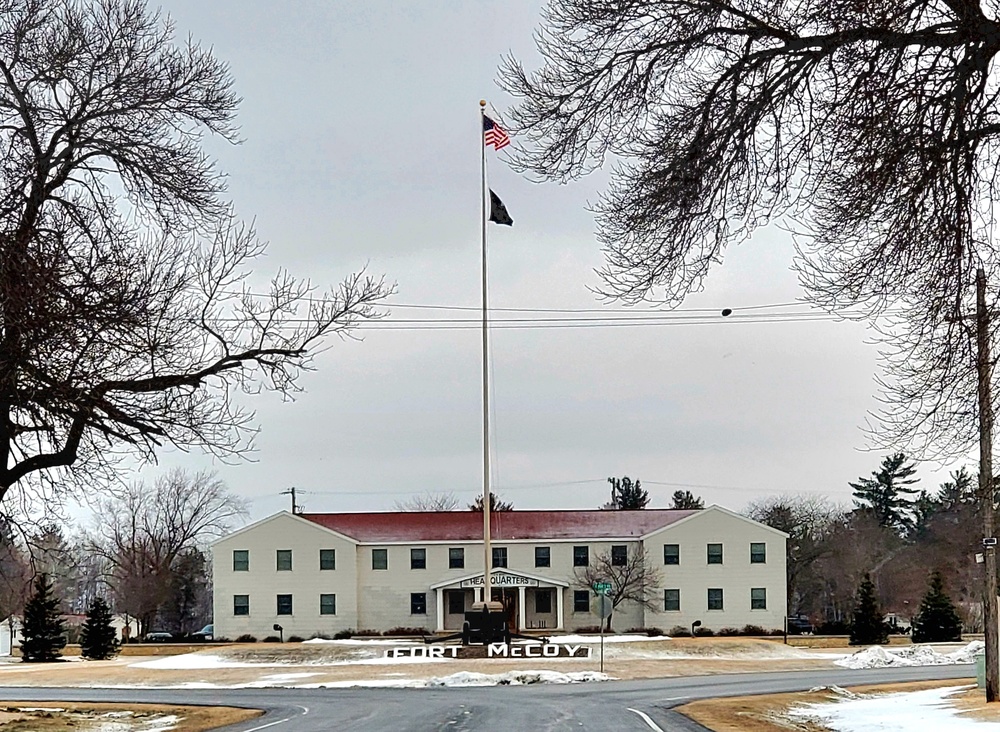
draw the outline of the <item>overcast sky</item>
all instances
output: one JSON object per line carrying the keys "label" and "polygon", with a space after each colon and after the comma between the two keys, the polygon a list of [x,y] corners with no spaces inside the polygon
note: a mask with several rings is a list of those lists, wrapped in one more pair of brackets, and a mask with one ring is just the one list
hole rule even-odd
{"label": "overcast sky", "polygon": [[[281,491],[296,486],[308,511],[391,510],[395,502],[424,492],[452,492],[465,504],[481,491],[480,333],[475,327],[459,330],[383,329],[395,319],[476,316],[473,312],[414,309],[411,305],[479,306],[480,97],[502,112],[512,103],[494,84],[497,64],[510,51],[533,67],[539,63],[531,38],[542,6],[533,0],[333,2],[329,0],[161,0],[182,38],[190,34],[230,64],[243,103],[239,117],[245,144],[207,143],[230,179],[230,193],[241,216],[254,219],[271,249],[260,265],[260,281],[280,266],[325,286],[364,266],[398,284],[387,323],[360,331],[363,341],[334,342],[302,383],[307,391],[292,405],[268,395],[255,400],[261,431],[254,463],[216,467],[232,489],[251,499],[255,519],[289,506]],[[770,228],[728,254],[703,291],[689,298],[683,309],[703,309],[697,323],[624,327],[523,328],[498,330],[492,336],[495,490],[520,508],[595,508],[608,499],[608,475],[640,478],[657,506],[668,506],[672,492],[682,487],[735,511],[768,494],[809,493],[849,502],[849,482],[877,467],[882,454],[866,452],[865,416],[874,406],[876,353],[862,324],[827,321],[748,323],[716,316],[718,309],[793,303],[803,295],[790,268],[793,251],[788,234]],[[623,311],[620,305],[603,305],[591,294],[602,259],[588,208],[606,179],[599,173],[573,185],[533,184],[512,172],[490,151],[490,185],[503,199],[516,224],[490,229],[492,307]],[[204,467],[212,463],[200,455],[164,455],[161,466]],[[923,465],[923,488],[935,488],[945,474]],[[804,313],[801,304],[760,312]]]}

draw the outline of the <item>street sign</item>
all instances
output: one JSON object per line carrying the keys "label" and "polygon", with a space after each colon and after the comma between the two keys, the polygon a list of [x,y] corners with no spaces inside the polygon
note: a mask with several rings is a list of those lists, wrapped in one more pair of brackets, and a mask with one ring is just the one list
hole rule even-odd
{"label": "street sign", "polygon": [[611,583],[607,582],[595,582],[592,587],[595,593],[602,596],[610,594],[612,587]]}
{"label": "street sign", "polygon": [[606,595],[602,594],[598,596],[598,614],[601,619],[606,619],[613,613],[613,604],[611,599]]}

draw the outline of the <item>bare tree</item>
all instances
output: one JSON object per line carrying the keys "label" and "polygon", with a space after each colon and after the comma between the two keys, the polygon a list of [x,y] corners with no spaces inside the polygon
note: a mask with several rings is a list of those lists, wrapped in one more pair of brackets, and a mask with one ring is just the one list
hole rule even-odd
{"label": "bare tree", "polygon": [[[796,231],[800,243],[796,266],[812,301],[852,317],[882,314],[882,357],[887,371],[876,439],[895,451],[904,445],[915,455],[965,455],[978,438],[977,411],[968,407],[976,394],[974,323],[964,316],[973,309],[975,270],[982,266],[995,282],[998,266],[992,202],[997,196],[1000,113],[991,78],[999,24],[978,3],[946,0],[903,5],[887,0],[858,4],[756,0],[608,4],[599,0],[556,0],[548,6],[537,42],[546,63],[530,74],[512,57],[501,69],[501,83],[522,101],[512,110],[516,166],[544,179],[570,179],[600,166],[609,155],[621,160],[596,211],[607,262],[602,272],[604,294],[632,301],[655,297],[674,304],[698,287],[729,244],[744,240],[763,225],[779,219]],[[989,307],[996,310],[997,291],[991,286]]]}
{"label": "bare tree", "polygon": [[[616,557],[611,551],[602,553],[594,558],[593,562],[585,567],[580,567],[575,570],[575,576],[578,584],[589,589],[597,582],[606,582],[611,584],[611,590],[608,594],[614,610],[626,600],[648,609],[655,609],[655,592],[660,583],[660,572],[650,561],[646,549],[640,548],[633,551],[629,551],[625,557]],[[610,614],[606,622],[606,630],[610,631],[612,626],[612,618]]]}
{"label": "bare tree", "polygon": [[950,311],[970,281],[977,258],[994,255],[990,240],[1000,120],[990,77],[998,24],[975,2],[947,1],[902,5],[886,0],[862,4],[752,0],[722,0],[608,3],[597,0],[556,0],[547,7],[537,42],[545,64],[530,74],[513,58],[501,68],[501,84],[522,100],[511,114],[521,144],[513,162],[543,179],[568,179],[584,174],[613,154],[623,160],[598,208],[599,233],[609,260],[603,274],[608,294],[634,301],[652,295],[676,302],[701,282],[728,244],[741,240],[779,215],[796,215],[796,230],[805,233],[798,263],[813,296],[830,305],[866,303],[874,307],[915,296]]}
{"label": "bare tree", "polygon": [[817,560],[831,555],[834,550],[831,540],[836,530],[845,519],[844,512],[824,498],[813,496],[800,495],[771,497],[750,503],[743,512],[747,517],[789,534],[785,544],[788,613],[793,614],[818,615],[821,610],[820,603],[825,583],[818,571]]}
{"label": "bare tree", "polygon": [[329,334],[345,335],[361,320],[378,315],[374,305],[392,289],[361,271],[324,294],[280,271],[265,295],[249,290],[250,266],[266,247],[224,202],[224,178],[201,147],[206,133],[236,143],[235,113],[239,101],[226,65],[193,41],[174,43],[172,24],[140,0],[0,0],[0,263],[0,498],[26,476],[40,475],[52,485],[75,477],[84,490],[113,473],[116,458],[129,454],[148,459],[159,446],[200,447],[220,456],[239,456],[252,446],[253,415],[234,403],[234,391],[296,393],[299,375]]}
{"label": "bare tree", "polygon": [[236,520],[246,515],[246,502],[230,492],[223,482],[210,473],[203,472],[190,476],[179,470],[173,470],[155,481],[152,487],[139,483],[133,484],[97,502],[92,549],[107,561],[117,609],[139,619],[139,634],[147,632],[159,609],[168,599],[186,553],[225,533]]}
{"label": "bare tree", "polygon": [[427,492],[422,494],[412,496],[404,501],[397,501],[395,505],[396,511],[411,512],[441,512],[458,510],[460,506],[458,499],[452,492],[431,493]]}

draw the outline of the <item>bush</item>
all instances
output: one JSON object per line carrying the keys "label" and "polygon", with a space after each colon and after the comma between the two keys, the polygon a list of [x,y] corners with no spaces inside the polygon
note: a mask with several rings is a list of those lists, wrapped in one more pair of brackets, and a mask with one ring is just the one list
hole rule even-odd
{"label": "bush", "polygon": [[399,627],[391,628],[383,633],[384,636],[423,636],[430,635],[430,633],[425,627],[409,627],[401,626]]}
{"label": "bush", "polygon": [[695,630],[695,637],[711,637],[715,635],[715,633],[712,629],[705,627],[697,627]]}
{"label": "bush", "polygon": [[575,628],[573,632],[580,634],[601,634],[601,626],[595,625],[590,626],[583,626]]}
{"label": "bush", "polygon": [[303,637],[296,635],[292,635],[288,637],[287,642],[292,643],[300,643],[304,641]]}
{"label": "bush", "polygon": [[771,630],[767,632],[767,635],[774,637],[784,636],[785,632],[782,628],[771,629]]}
{"label": "bush", "polygon": [[742,628],[741,634],[747,636],[763,636],[768,635],[768,632],[761,626],[751,624],[747,624]]}
{"label": "bush", "polygon": [[816,630],[816,634],[821,635],[849,635],[850,631],[850,627],[849,624],[843,621],[828,621],[820,624]]}
{"label": "bush", "polygon": [[642,634],[652,637],[664,636],[664,632],[662,629],[655,627],[635,627],[627,630],[626,633],[631,634]]}
{"label": "bush", "polygon": [[720,636],[727,637],[737,636],[741,634],[740,630],[734,627],[723,627],[717,631],[716,635]]}
{"label": "bush", "polygon": [[377,637],[383,635],[380,631],[372,629],[360,629],[353,633],[354,636],[363,637]]}
{"label": "bush", "polygon": [[333,640],[350,639],[354,634],[354,630],[349,628],[336,632],[333,636]]}
{"label": "bush", "polygon": [[271,635],[267,636],[263,639],[263,642],[268,643],[277,643],[281,642],[281,638],[278,636]]}
{"label": "bush", "polygon": [[689,628],[685,626],[678,625],[673,627],[668,631],[668,635],[672,637],[691,637],[691,632]]}
{"label": "bush", "polygon": [[257,638],[250,634],[242,634],[236,638],[236,642],[241,643],[257,643]]}
{"label": "bush", "polygon": [[[221,643],[226,643],[233,642],[228,637],[222,636],[215,636],[212,642]],[[249,635],[245,636],[253,640],[245,642],[256,642],[256,638],[252,636]]]}
{"label": "bush", "polygon": [[314,632],[309,639],[312,640],[332,640],[331,636],[327,634],[318,632]]}

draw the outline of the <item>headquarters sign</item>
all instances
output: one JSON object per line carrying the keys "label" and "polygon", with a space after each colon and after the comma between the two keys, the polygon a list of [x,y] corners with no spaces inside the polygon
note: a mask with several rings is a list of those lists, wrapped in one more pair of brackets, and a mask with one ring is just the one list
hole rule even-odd
{"label": "headquarters sign", "polygon": [[[536,587],[540,585],[537,579],[506,572],[494,572],[491,576],[491,586],[495,588],[512,587]],[[483,576],[477,576],[469,579],[463,580],[460,585],[461,588],[481,588],[485,584]]]}

